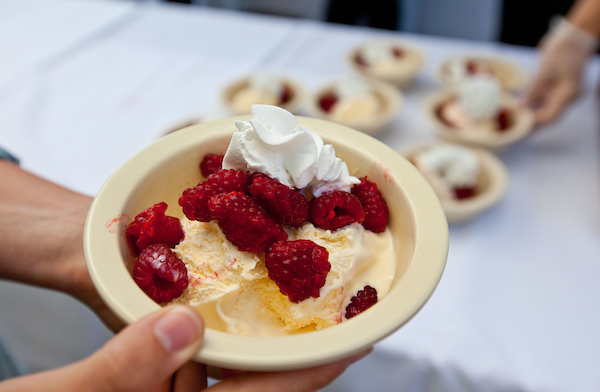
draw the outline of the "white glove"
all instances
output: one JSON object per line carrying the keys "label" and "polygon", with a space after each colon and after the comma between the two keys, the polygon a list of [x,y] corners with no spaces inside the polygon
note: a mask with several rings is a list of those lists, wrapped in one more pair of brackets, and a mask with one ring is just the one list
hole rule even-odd
{"label": "white glove", "polygon": [[547,123],[556,118],[579,93],[581,77],[586,64],[599,46],[598,38],[574,26],[565,19],[561,19],[542,39],[539,46],[540,52],[540,59],[536,76],[524,95],[524,103],[535,111],[537,124]]}

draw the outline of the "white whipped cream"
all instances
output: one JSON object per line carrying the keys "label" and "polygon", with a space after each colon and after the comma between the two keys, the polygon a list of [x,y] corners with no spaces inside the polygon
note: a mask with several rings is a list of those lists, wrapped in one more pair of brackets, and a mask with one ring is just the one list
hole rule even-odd
{"label": "white whipped cream", "polygon": [[281,95],[284,87],[283,83],[282,78],[274,74],[267,72],[259,72],[249,77],[248,82],[248,87],[252,89],[270,94],[276,97],[282,96]]}
{"label": "white whipped cream", "polygon": [[475,186],[481,169],[479,158],[476,153],[468,148],[462,146],[449,144],[433,147],[422,152],[418,156],[415,162],[420,169],[428,173],[434,173],[452,188],[471,187]]}
{"label": "white whipped cream", "polygon": [[482,120],[491,118],[495,116],[501,108],[502,94],[502,86],[496,78],[488,75],[476,75],[467,78],[461,83],[458,93],[458,98],[461,106],[467,116],[475,120]]}
{"label": "white whipped cream", "polygon": [[340,80],[335,83],[333,87],[335,93],[340,100],[344,99],[362,97],[371,97],[373,94],[372,89],[368,82],[362,77],[357,76],[355,77],[350,77]]}
{"label": "white whipped cream", "polygon": [[360,183],[359,179],[350,175],[346,163],[335,156],[335,151],[332,145],[325,145],[321,137],[307,127],[298,127],[298,121],[293,114],[279,107],[268,105],[252,105],[253,118],[248,121],[235,121],[238,131],[234,133],[223,161],[223,168],[262,172],[288,186],[303,189],[311,186],[312,193],[316,196],[333,189],[340,189],[349,192],[352,185]]}
{"label": "white whipped cream", "polygon": [[384,42],[378,42],[376,43],[372,43],[368,45],[363,46],[360,51],[362,59],[368,64],[374,64],[382,62],[393,62],[397,60],[393,53],[394,45],[390,43]]}

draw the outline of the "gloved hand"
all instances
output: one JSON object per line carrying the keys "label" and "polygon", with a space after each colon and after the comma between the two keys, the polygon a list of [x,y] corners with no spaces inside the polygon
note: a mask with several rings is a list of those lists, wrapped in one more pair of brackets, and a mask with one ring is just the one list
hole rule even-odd
{"label": "gloved hand", "polygon": [[523,103],[534,110],[537,124],[547,123],[555,119],[579,93],[582,74],[589,59],[597,49],[599,44],[598,38],[574,26],[565,19],[561,19],[544,37],[539,43],[540,57],[537,74],[525,93]]}

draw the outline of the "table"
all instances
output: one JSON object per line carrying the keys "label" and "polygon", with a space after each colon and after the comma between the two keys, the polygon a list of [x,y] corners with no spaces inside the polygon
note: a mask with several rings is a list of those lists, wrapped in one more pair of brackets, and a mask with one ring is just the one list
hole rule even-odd
{"label": "table", "polygon": [[[173,124],[194,115],[213,116],[224,113],[218,97],[223,86],[233,79],[261,69],[289,74],[311,92],[323,84],[351,72],[343,58],[348,48],[372,38],[399,37],[419,46],[427,54],[427,65],[414,83],[404,90],[405,106],[390,128],[377,137],[395,149],[435,137],[422,112],[424,98],[438,88],[434,76],[438,64],[452,54],[483,52],[505,56],[534,71],[536,56],[535,50],[495,43],[456,40],[195,7],[119,1],[35,0],[1,1],[0,9],[0,143],[20,158],[24,168],[76,191],[92,195],[121,163],[154,140]],[[600,297],[600,201],[597,86],[600,62],[594,58],[585,76],[585,92],[562,118],[500,156],[511,173],[510,191],[499,205],[472,221],[450,227],[450,250],[446,271],[436,292],[421,312],[407,326],[377,345],[373,353],[324,390],[330,391],[395,390],[418,391],[600,391],[596,354],[600,349],[600,317],[595,307]],[[111,335],[84,306],[60,294],[0,280],[0,336],[25,373],[59,366],[89,355]]]}

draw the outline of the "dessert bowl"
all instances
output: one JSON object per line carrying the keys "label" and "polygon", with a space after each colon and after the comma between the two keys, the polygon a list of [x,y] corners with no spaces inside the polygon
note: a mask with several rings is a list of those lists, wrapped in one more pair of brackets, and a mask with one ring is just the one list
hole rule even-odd
{"label": "dessert bowl", "polygon": [[327,96],[334,94],[336,83],[331,83],[320,88],[307,103],[307,111],[310,116],[338,123],[370,135],[375,135],[379,133],[395,119],[400,112],[403,104],[403,97],[401,92],[394,86],[388,83],[369,78],[370,79],[364,79],[371,89],[373,96],[379,107],[376,114],[366,117],[349,119],[337,118],[331,113],[325,110],[321,104],[322,99]]}
{"label": "dessert bowl", "polygon": [[[372,77],[395,85],[399,87],[403,87],[413,80],[421,70],[425,62],[425,57],[422,51],[413,46],[398,40],[389,40],[385,41],[377,41],[367,42],[357,46],[349,51],[347,55],[347,61],[351,68],[368,77]],[[389,49],[393,55],[390,60],[371,64],[365,60],[362,53],[370,47],[378,51]],[[375,55],[381,57],[380,52]]]}
{"label": "dessert bowl", "polygon": [[[460,199],[440,197],[440,201],[449,223],[461,223],[472,219],[484,211],[490,208],[499,202],[505,194],[508,188],[509,180],[508,172],[505,165],[496,155],[485,149],[480,148],[466,147],[475,153],[479,159],[481,171],[479,173],[473,195],[467,198]],[[453,144],[443,141],[429,141],[416,144],[401,150],[400,153],[410,161],[413,162],[417,154],[427,149],[434,147]]]}
{"label": "dessert bowl", "polygon": [[516,98],[507,93],[503,94],[501,107],[509,112],[510,122],[507,128],[503,131],[489,132],[477,132],[467,129],[459,129],[450,125],[440,117],[440,110],[441,106],[455,99],[457,95],[456,91],[450,90],[437,92],[433,94],[426,100],[425,107],[425,115],[429,120],[436,134],[447,141],[478,147],[486,148],[497,153],[503,152],[515,144],[528,136],[532,132],[535,122],[533,111],[519,104]]}
{"label": "dessert bowl", "polygon": [[459,55],[450,57],[439,65],[436,75],[439,83],[445,88],[456,88],[462,81],[464,77],[476,73],[487,73],[497,78],[505,90],[514,91],[522,89],[525,85],[528,79],[527,72],[522,66],[515,62],[503,58],[488,56],[477,54],[472,55]]}
{"label": "dessert bowl", "polygon": [[279,97],[279,102],[249,102],[245,99],[236,102],[236,96],[248,90],[251,85],[251,78],[261,74],[255,74],[234,81],[224,87],[221,95],[222,101],[226,108],[234,115],[250,114],[252,104],[272,104],[283,108],[292,113],[297,114],[301,108],[303,100],[303,89],[300,84],[291,78],[277,75],[267,75],[267,77],[276,79],[281,82],[285,91],[283,95]]}
{"label": "dessert bowl", "polygon": [[[347,162],[351,174],[367,177],[376,183],[389,205],[389,228],[393,235],[397,271],[388,294],[364,313],[329,328],[291,335],[274,337],[252,337],[230,334],[210,328],[206,328],[204,344],[194,357],[196,361],[214,366],[243,370],[270,371],[303,368],[324,364],[360,352],[394,332],[410,320],[425,304],[437,286],[445,266],[448,248],[448,230],[446,218],[438,200],[428,183],[412,164],[384,144],[364,134],[341,125],[317,119],[298,117],[299,125],[310,128],[335,148],[337,156]],[[170,205],[166,215],[183,217],[178,201],[183,190],[203,180],[197,165],[205,154],[224,153],[236,128],[234,120],[248,120],[248,115],[194,125],[162,137],[135,155],[112,174],[97,194],[89,211],[84,234],[84,251],[89,272],[97,290],[109,308],[125,323],[131,323],[160,307],[137,286],[132,277],[130,268],[133,257],[125,233],[127,226],[139,212],[156,203],[163,201]]]}

